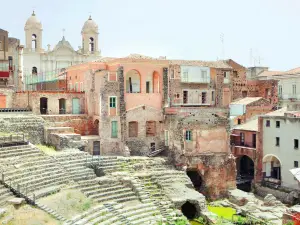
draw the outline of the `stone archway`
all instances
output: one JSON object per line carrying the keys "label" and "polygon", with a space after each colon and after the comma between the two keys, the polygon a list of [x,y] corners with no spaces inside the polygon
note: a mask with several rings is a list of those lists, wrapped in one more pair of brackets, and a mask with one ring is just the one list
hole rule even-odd
{"label": "stone archway", "polygon": [[126,73],[126,93],[141,93],[141,77],[140,73],[136,70],[131,70]]}
{"label": "stone archway", "polygon": [[263,177],[266,178],[272,178],[281,181],[281,168],[282,164],[280,160],[277,156],[272,154],[268,154],[263,157]]}
{"label": "stone archway", "polygon": [[236,181],[237,183],[237,188],[242,190],[245,191],[251,191],[251,185],[253,178],[254,180],[255,169],[254,162],[249,156],[245,155],[244,155],[237,158],[236,159],[237,179]]}
{"label": "stone archway", "polygon": [[201,176],[197,170],[187,170],[186,173],[187,175],[191,180],[193,184],[195,189],[199,192],[201,192],[201,190],[203,186],[203,180]]}
{"label": "stone archway", "polygon": [[181,210],[184,216],[188,218],[187,219],[191,220],[196,218],[197,214],[197,210],[196,206],[188,201],[186,202],[181,206]]}

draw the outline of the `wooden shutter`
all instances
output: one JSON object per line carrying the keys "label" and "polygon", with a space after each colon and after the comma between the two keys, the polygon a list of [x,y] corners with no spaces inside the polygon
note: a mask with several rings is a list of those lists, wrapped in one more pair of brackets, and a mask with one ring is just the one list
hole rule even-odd
{"label": "wooden shutter", "polygon": [[111,133],[112,131],[111,137],[113,138],[117,138],[118,134],[117,125],[117,121],[112,121],[111,124],[111,130],[112,128]]}

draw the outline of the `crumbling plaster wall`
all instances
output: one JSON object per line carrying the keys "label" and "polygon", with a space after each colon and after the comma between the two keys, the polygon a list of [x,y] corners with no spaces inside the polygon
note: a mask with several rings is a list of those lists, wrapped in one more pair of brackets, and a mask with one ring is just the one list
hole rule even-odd
{"label": "crumbling plaster wall", "polygon": [[84,110],[85,106],[84,101],[84,93],[66,92],[48,92],[38,91],[36,92],[19,92],[15,93],[14,97],[13,106],[15,108],[26,108],[29,106],[34,114],[40,114],[40,98],[44,97],[48,99],[48,114],[52,114],[55,115],[59,114],[59,99],[63,98],[66,99],[66,114],[72,114],[72,99],[74,98],[78,98],[80,102],[80,110]]}
{"label": "crumbling plaster wall", "polygon": [[[236,170],[234,157],[231,157],[229,145],[229,131],[230,127],[228,118],[229,112],[227,109],[215,108],[188,109],[182,108],[174,115],[166,115],[165,126],[169,131],[169,158],[174,164],[181,165],[186,165],[188,169],[196,169],[202,178],[203,184],[202,192],[210,198],[214,199],[226,197],[228,189],[236,187]],[[207,152],[206,146],[201,149],[201,142],[199,147],[190,148],[186,149],[184,132],[184,129],[195,129],[198,131],[210,132],[216,129],[221,131],[220,141],[224,143],[221,148],[217,145],[211,145],[216,147]],[[211,141],[214,142],[214,136],[211,136]],[[220,179],[221,176],[224,179]]]}
{"label": "crumbling plaster wall", "polygon": [[0,95],[3,95],[7,97],[5,97],[6,99],[6,108],[12,108],[13,106],[14,97],[14,93],[13,89],[7,88],[3,89],[5,88],[0,88]]}
{"label": "crumbling plaster wall", "polygon": [[[127,111],[127,123],[134,121],[138,122],[138,133],[137,137],[129,137],[129,132],[126,133],[127,137],[126,138],[126,143],[131,151],[131,155],[143,155],[148,152],[150,147],[150,143],[155,143],[156,149],[163,147],[163,127],[164,129],[163,121],[163,117],[162,110],[158,110],[154,108],[147,106],[141,106],[134,109]],[[156,125],[156,129],[155,136],[146,136],[146,121],[155,121]]]}

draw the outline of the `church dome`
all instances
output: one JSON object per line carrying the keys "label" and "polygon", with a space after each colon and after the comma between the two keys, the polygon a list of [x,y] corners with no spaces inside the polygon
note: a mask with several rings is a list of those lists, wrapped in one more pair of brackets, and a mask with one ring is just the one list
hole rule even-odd
{"label": "church dome", "polygon": [[26,22],[25,27],[25,29],[35,28],[42,29],[42,25],[40,21],[37,18],[34,11],[33,11],[32,15],[31,15]]}
{"label": "church dome", "polygon": [[88,20],[84,23],[82,30],[82,33],[85,32],[93,31],[97,33],[98,31],[98,26],[95,21],[92,20],[91,15]]}

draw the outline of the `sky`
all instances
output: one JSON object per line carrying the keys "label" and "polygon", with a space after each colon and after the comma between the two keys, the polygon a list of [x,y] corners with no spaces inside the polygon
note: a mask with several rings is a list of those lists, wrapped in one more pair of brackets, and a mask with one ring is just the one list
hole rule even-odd
{"label": "sky", "polygon": [[294,0],[50,0],[17,0],[13,2],[0,0],[0,5],[2,9],[0,16],[0,28],[7,30],[10,36],[20,39],[23,45],[25,40],[24,25],[34,9],[38,18],[43,24],[43,47],[47,50],[47,43],[53,47],[63,36],[63,29],[65,29],[65,37],[76,51],[81,44],[81,29],[90,14],[99,27],[99,45],[102,56],[120,57],[135,53],[154,57],[165,56],[170,59],[205,60],[205,61],[230,58],[245,66],[267,66],[272,70],[288,70],[300,66],[299,56],[300,48],[300,0]]}

